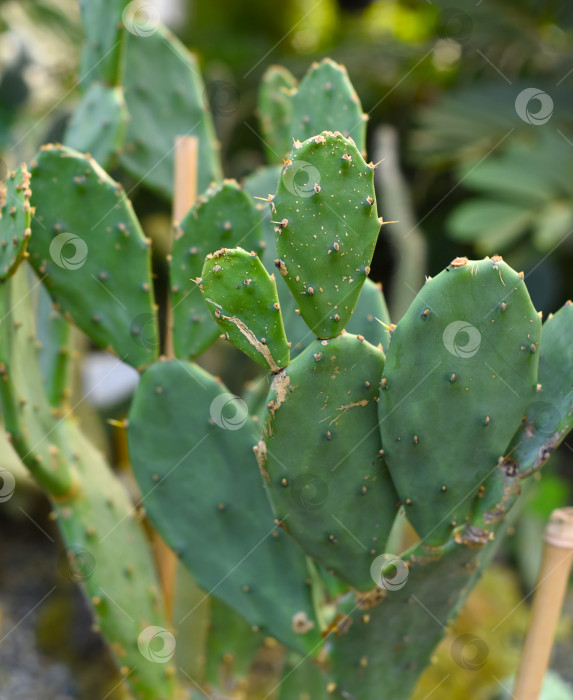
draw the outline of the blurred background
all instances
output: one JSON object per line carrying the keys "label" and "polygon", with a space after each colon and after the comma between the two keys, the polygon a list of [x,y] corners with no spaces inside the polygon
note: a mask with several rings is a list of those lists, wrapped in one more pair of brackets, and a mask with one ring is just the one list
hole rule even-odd
{"label": "blurred background", "polygon": [[[299,79],[313,61],[328,56],[345,65],[368,116],[368,159],[380,163],[379,210],[385,220],[401,222],[383,227],[370,277],[382,282],[396,323],[427,275],[435,275],[456,256],[478,257],[499,254],[517,270],[523,270],[535,306],[547,316],[573,295],[573,5],[565,0],[391,1],[345,0],[221,1],[157,0],[153,3],[162,20],[198,55],[221,146],[226,176],[240,179],[265,161],[256,113],[257,91],[261,76],[270,64],[283,64]],[[76,0],[0,0],[0,168],[9,169],[32,158],[42,143],[60,139],[79,97],[77,79],[83,39]],[[488,663],[474,671],[453,662],[446,639],[415,695],[422,700],[447,672],[454,679],[449,698],[492,698],[492,676],[503,679],[515,671],[540,554],[542,530],[551,509],[571,503],[573,480],[573,441],[570,437],[548,463],[540,483],[497,561],[468,602],[454,632],[475,634],[488,641]],[[27,618],[0,651],[0,700],[100,698],[102,683],[110,690],[106,698],[124,697],[114,687],[114,672],[97,636],[90,632],[90,620],[72,580],[52,602]],[[0,639],[59,574],[57,535],[47,516],[49,507],[30,485],[0,513]],[[127,463],[123,441],[104,419],[123,416],[134,379],[118,373],[104,392],[83,409],[95,439],[120,469]],[[139,186],[130,195],[145,230],[161,251],[170,237],[170,203]],[[562,678],[573,684],[572,643],[573,596],[569,594],[553,665]],[[85,346],[80,386],[89,385],[92,358]],[[570,697],[557,678],[554,698]],[[131,189],[135,184],[124,174],[111,173]]]}

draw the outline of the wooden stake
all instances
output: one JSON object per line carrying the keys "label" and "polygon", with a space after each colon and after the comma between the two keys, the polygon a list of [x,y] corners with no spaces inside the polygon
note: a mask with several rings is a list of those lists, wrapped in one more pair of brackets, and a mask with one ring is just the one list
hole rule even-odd
{"label": "wooden stake", "polygon": [[[197,191],[198,137],[181,136],[176,138],[173,208],[173,218],[175,222],[179,222],[195,202]],[[154,541],[156,563],[165,603],[166,613],[168,620],[172,620],[177,562],[176,556],[159,535],[155,533]],[[173,322],[170,295],[167,294],[167,328],[165,348],[165,353],[168,358],[174,358],[172,334]]]}
{"label": "wooden stake", "polygon": [[544,534],[545,543],[542,562],[531,613],[531,619],[523,650],[513,696],[514,700],[538,700],[549,663],[554,636],[565,596],[570,573],[573,562],[573,507],[554,510]]}

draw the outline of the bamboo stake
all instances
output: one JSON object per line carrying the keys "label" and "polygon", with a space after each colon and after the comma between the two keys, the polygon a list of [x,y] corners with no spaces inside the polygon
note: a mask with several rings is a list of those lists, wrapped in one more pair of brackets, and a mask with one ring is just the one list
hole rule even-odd
{"label": "bamboo stake", "polygon": [[542,562],[532,608],[531,619],[525,642],[513,696],[514,700],[538,700],[549,663],[554,636],[565,596],[570,573],[573,562],[573,507],[554,510],[545,531],[544,539],[545,543]]}
{"label": "bamboo stake", "polygon": [[[175,222],[179,222],[195,202],[197,191],[198,137],[181,136],[176,138],[173,207],[173,218]],[[155,532],[155,556],[168,620],[172,620],[177,562],[176,556],[159,535]],[[167,328],[165,348],[165,353],[168,358],[173,358],[173,319],[169,292],[167,298]]]}

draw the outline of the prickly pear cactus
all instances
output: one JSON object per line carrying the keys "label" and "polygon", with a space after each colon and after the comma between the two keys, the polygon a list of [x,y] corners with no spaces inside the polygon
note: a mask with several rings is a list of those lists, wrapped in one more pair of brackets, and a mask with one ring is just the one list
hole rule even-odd
{"label": "prickly pear cactus", "polygon": [[[258,102],[269,161],[276,163],[247,177],[244,188],[223,178],[212,123],[194,56],[157,22],[143,35],[131,21],[126,0],[111,2],[105,18],[100,0],[80,3],[86,31],[84,95],[66,134],[67,143],[120,167],[166,198],[173,196],[174,137],[189,133],[198,137],[198,198],[176,227],[169,268],[169,297],[165,336],[160,343],[149,244],[124,192],[91,157],[65,146],[44,146],[32,168],[32,198],[24,165],[3,187],[0,223],[0,392],[2,423],[11,445],[51,498],[70,564],[87,595],[97,624],[137,699],[175,700],[175,637],[168,628],[149,547],[134,507],[102,456],[90,445],[69,413],[69,320],[142,373],[126,423],[129,455],[147,518],[212,602],[203,688],[192,696],[242,692],[259,653],[274,647],[284,669],[273,691],[282,700],[331,697],[361,700],[405,700],[516,513],[524,478],[541,466],[571,428],[573,320],[570,303],[541,326],[522,277],[496,256],[478,262],[458,258],[422,288],[396,327],[391,324],[382,290],[367,277],[380,227],[373,181],[374,166],[365,162],[365,116],[344,68],[327,59],[313,66],[300,82],[281,68],[266,73]],[[246,355],[253,384],[240,397],[194,362],[221,334]],[[33,268],[52,297],[39,295],[33,320],[25,247]],[[405,513],[421,540],[401,554],[400,531]],[[160,664],[151,646],[156,634],[165,644]],[[194,638],[193,657],[202,655]],[[239,386],[239,371],[228,374]]]}

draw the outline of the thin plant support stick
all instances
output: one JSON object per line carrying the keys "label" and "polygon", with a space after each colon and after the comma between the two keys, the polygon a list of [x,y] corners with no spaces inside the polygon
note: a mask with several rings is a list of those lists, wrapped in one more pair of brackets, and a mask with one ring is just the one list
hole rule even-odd
{"label": "thin plant support stick", "polygon": [[[179,222],[195,202],[197,191],[198,137],[181,136],[176,138],[173,208],[173,218],[175,222]],[[156,532],[155,535],[155,554],[168,620],[172,619],[177,563],[177,557]],[[172,329],[173,323],[171,304],[168,292],[166,316],[167,315],[165,352],[168,357],[173,357]]]}
{"label": "thin plant support stick", "polygon": [[513,695],[514,700],[538,700],[549,663],[555,632],[564,600],[573,560],[573,507],[554,510],[544,534],[545,545],[542,562],[532,608],[531,621],[526,638]]}

